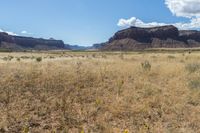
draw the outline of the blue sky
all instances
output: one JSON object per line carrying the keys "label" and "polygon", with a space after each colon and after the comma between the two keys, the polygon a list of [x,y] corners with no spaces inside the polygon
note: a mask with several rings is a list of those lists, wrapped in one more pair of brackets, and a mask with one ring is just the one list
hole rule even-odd
{"label": "blue sky", "polygon": [[[91,45],[95,43],[105,42],[117,31],[123,28],[130,26],[140,26],[140,22],[141,20],[143,24],[141,26],[148,26],[152,22],[168,24],[185,24],[190,23],[191,20],[198,18],[197,15],[186,16],[187,14],[180,15],[180,11],[173,11],[173,3],[166,4],[167,1],[169,2],[174,0],[3,0],[5,1],[1,1],[0,8],[0,27],[1,31],[8,31],[16,33],[18,35],[48,38],[52,37],[56,39],[62,39],[65,43],[83,45]],[[180,0],[175,0],[177,5],[180,6]],[[187,2],[188,0],[181,0]],[[191,1],[196,2],[193,0],[189,0]],[[198,2],[199,0],[195,1]]]}

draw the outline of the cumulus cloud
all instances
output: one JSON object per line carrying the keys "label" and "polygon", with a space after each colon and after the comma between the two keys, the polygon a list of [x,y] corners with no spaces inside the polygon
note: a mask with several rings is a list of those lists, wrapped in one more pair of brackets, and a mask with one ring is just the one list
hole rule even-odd
{"label": "cumulus cloud", "polygon": [[0,29],[0,32],[4,32],[10,35],[18,36],[17,35],[17,34],[13,32],[9,31],[7,31]]}
{"label": "cumulus cloud", "polygon": [[23,34],[27,34],[27,31],[24,30],[20,32]]}
{"label": "cumulus cloud", "polygon": [[156,22],[146,23],[139,19],[135,17],[131,17],[130,19],[120,19],[117,25],[121,27],[128,27],[132,26],[143,27],[147,27],[160,26],[167,25],[164,23],[158,23]]}
{"label": "cumulus cloud", "polygon": [[200,0],[165,0],[165,3],[171,12],[175,15],[179,17],[186,17],[191,18],[196,17],[200,17]]}
{"label": "cumulus cloud", "polygon": [[172,13],[174,15],[178,17],[184,17],[189,19],[189,22],[185,23],[184,22],[170,23],[162,23],[154,22],[146,23],[139,19],[134,17],[132,17],[128,19],[120,19],[117,25],[121,27],[128,27],[132,26],[143,27],[150,27],[168,25],[173,25],[181,29],[191,29],[200,28],[200,0],[165,0],[165,3],[167,7]]}
{"label": "cumulus cloud", "polygon": [[173,25],[179,28],[180,29],[191,29],[200,28],[200,18],[194,18],[189,21],[191,22],[185,23],[180,22],[176,23],[162,23],[154,22],[146,23],[139,19],[134,17],[133,17],[129,19],[120,19],[117,25],[121,27],[128,27],[132,26],[141,27],[151,27],[160,26],[169,25]]}
{"label": "cumulus cloud", "polygon": [[21,34],[25,34],[30,35],[33,33],[30,33],[25,30],[21,31]]}

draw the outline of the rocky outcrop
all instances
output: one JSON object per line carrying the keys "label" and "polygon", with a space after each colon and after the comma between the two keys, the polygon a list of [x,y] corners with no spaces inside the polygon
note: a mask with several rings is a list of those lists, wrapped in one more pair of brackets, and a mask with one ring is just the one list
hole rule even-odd
{"label": "rocky outcrop", "polygon": [[26,37],[16,36],[8,35],[7,33],[1,32],[0,33],[0,48],[3,48],[15,50],[31,49],[38,50],[43,50],[60,49],[64,49],[65,47],[64,42],[62,40],[46,39],[38,38]]}
{"label": "rocky outcrop", "polygon": [[199,31],[191,30],[183,30],[179,31],[175,26],[169,25],[167,26],[155,27],[151,28],[147,28],[131,27],[127,29],[119,31],[111,38],[109,40],[101,49],[102,50],[128,50],[126,51],[133,50],[140,50],[150,48],[181,48],[196,47],[200,47],[200,33]]}

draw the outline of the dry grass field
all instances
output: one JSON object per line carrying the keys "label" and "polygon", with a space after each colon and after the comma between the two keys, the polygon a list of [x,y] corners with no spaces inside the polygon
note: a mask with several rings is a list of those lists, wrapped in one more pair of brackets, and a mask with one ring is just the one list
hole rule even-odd
{"label": "dry grass field", "polygon": [[0,53],[0,133],[195,133],[200,132],[200,53],[196,52],[188,53],[141,53],[137,52],[129,53],[111,53],[89,52],[59,52],[49,53],[45,52],[43,53]]}

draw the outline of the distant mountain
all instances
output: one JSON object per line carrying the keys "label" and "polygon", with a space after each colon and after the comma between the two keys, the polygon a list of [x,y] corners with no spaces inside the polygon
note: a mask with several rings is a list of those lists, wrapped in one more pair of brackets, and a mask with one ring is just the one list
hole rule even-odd
{"label": "distant mountain", "polygon": [[180,30],[180,31],[175,27],[171,25],[167,25],[169,26],[161,26],[159,27],[147,28],[131,27],[127,29],[119,31],[111,38],[99,49],[103,50],[114,51],[124,50],[128,51],[135,50],[141,50],[149,48],[185,48],[200,47],[200,31],[192,30]]}
{"label": "distant mountain", "polygon": [[104,45],[105,47],[106,43],[100,43],[98,44],[93,44],[93,46],[91,46],[91,49],[101,49]]}
{"label": "distant mountain", "polygon": [[0,32],[0,49],[8,49],[17,51],[24,50],[47,50],[60,49],[64,49],[65,47],[64,42],[61,40],[54,40],[53,38],[47,39],[37,38],[27,37],[17,36],[13,36],[3,32]]}
{"label": "distant mountain", "polygon": [[97,50],[104,46],[105,44],[106,43],[102,43],[98,44],[94,44],[91,46],[87,46],[73,45],[65,44],[65,48],[72,50]]}
{"label": "distant mountain", "polygon": [[71,50],[86,50],[90,49],[90,46],[86,47],[88,46],[83,46],[75,45],[71,45],[67,44],[66,46]]}

